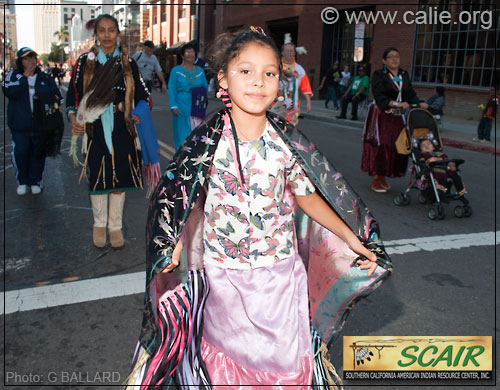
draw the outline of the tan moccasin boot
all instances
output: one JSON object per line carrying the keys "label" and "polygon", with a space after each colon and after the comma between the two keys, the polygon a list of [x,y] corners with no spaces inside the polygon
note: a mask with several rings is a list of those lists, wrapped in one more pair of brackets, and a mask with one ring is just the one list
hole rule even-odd
{"label": "tan moccasin boot", "polygon": [[106,245],[106,227],[94,227],[93,230],[93,242],[96,247],[100,248],[104,248]]}
{"label": "tan moccasin boot", "polygon": [[125,198],[125,192],[116,192],[114,193],[110,193],[109,198],[109,208],[108,225],[108,229],[111,245],[114,248],[120,248],[124,246],[124,239],[122,231],[122,222],[123,210]]}
{"label": "tan moccasin boot", "polygon": [[90,195],[90,199],[93,213],[94,220],[93,231],[93,242],[96,247],[101,248],[105,247],[106,243],[106,229],[108,214],[108,194],[100,194],[98,195]]}

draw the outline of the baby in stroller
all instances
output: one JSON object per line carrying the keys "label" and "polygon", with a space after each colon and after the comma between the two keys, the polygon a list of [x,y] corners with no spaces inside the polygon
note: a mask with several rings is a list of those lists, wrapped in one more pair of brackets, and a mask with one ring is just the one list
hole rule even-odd
{"label": "baby in stroller", "polygon": [[439,195],[440,200],[446,203],[449,203],[448,191],[449,193],[449,180],[451,180],[457,192],[456,196],[462,201],[464,205],[468,205],[469,202],[465,196],[466,190],[461,178],[457,170],[457,162],[463,162],[463,160],[449,160],[446,154],[442,152],[436,151],[434,145],[430,139],[426,138],[421,138],[418,143],[418,147],[419,151],[418,156],[418,161],[422,163],[425,167],[430,168],[433,174],[434,183]]}
{"label": "baby in stroller", "polygon": [[[397,206],[407,206],[410,202],[409,192],[413,189],[419,189],[418,201],[422,204],[433,203],[428,212],[429,219],[443,219],[445,215],[445,209],[443,204],[452,201],[460,201],[459,205],[455,206],[454,213],[457,218],[468,217],[473,213],[466,195],[466,190],[459,173],[459,166],[465,161],[461,159],[449,159],[443,151],[443,144],[437,122],[430,112],[421,108],[413,108],[404,114],[405,127],[396,142],[398,153],[410,155],[412,163],[410,170],[410,180],[406,189],[393,199],[393,203]],[[451,190],[454,184],[456,191]]]}

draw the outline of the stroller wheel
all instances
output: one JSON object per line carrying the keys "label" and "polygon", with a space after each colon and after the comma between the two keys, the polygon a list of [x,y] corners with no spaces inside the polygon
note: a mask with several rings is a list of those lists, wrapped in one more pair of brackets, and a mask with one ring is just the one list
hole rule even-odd
{"label": "stroller wheel", "polygon": [[445,211],[443,206],[442,205],[438,205],[438,218],[442,220],[443,219],[445,218]]}
{"label": "stroller wheel", "polygon": [[470,217],[472,214],[472,210],[470,206],[468,205],[464,206],[463,205],[464,212],[464,216],[466,217]]}
{"label": "stroller wheel", "polygon": [[403,194],[402,197],[402,205],[406,205],[405,206],[410,204],[411,200],[410,196],[408,195],[410,194]]}
{"label": "stroller wheel", "polygon": [[418,202],[421,204],[426,204],[427,202],[427,198],[423,193],[419,193],[418,198]]}
{"label": "stroller wheel", "polygon": [[462,206],[459,205],[454,208],[454,214],[457,218],[461,218],[465,216],[465,211],[463,206]]}
{"label": "stroller wheel", "polygon": [[428,218],[431,220],[435,220],[438,216],[438,212],[437,208],[433,207],[428,210]]}
{"label": "stroller wheel", "polygon": [[399,206],[401,206],[403,203],[403,196],[400,194],[399,194],[395,196],[393,200],[394,205]]}

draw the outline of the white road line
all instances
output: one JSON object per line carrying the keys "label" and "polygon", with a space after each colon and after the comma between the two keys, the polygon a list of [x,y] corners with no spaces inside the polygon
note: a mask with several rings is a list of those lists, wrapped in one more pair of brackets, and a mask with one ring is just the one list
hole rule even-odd
{"label": "white road line", "polygon": [[411,239],[405,239],[389,241],[385,241],[384,244],[389,255],[398,254],[402,254],[412,252],[417,252],[422,250],[426,251],[430,251],[452,249],[459,249],[474,246],[485,246],[499,244],[500,242],[500,231],[496,231],[496,243],[495,240],[495,232],[472,233],[441,236],[423,237]]}
{"label": "white road line", "polygon": [[[84,280],[24,289],[2,292],[0,297],[2,313],[4,309],[4,295],[5,293],[5,314],[10,314],[15,312],[42,309],[51,307],[130,295],[144,292],[145,286],[145,271],[135,273]],[[421,251],[431,251],[453,249],[458,249],[475,246],[490,246],[500,243],[500,230],[495,241],[495,232],[489,232],[415,238],[388,241],[384,242],[388,253],[392,255],[396,255]]]}
{"label": "white road line", "polygon": [[[5,294],[5,314],[10,314],[15,312],[33,310],[97,300],[129,295],[144,292],[145,288],[145,272],[137,272],[128,274],[78,281],[24,289],[20,290],[7,291]],[[2,312],[4,303],[3,297],[4,293],[2,293]]]}

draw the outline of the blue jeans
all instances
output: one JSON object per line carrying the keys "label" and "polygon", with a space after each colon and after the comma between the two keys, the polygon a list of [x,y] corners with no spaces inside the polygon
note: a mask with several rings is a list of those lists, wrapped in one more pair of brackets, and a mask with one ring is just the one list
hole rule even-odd
{"label": "blue jeans", "polygon": [[339,85],[339,103],[342,105],[343,96],[347,90],[348,88],[347,86]]}
{"label": "blue jeans", "polygon": [[45,163],[45,158],[39,159],[36,158],[36,152],[41,142],[42,138],[41,132],[18,132],[12,131],[13,150],[14,162],[17,169],[17,174],[16,176],[20,185],[39,185],[41,181]]}
{"label": "blue jeans", "polygon": [[480,120],[477,131],[478,135],[478,139],[484,139],[490,141],[491,137],[492,119],[484,117]]}
{"label": "blue jeans", "polygon": [[327,106],[330,101],[333,101],[335,109],[339,107],[337,96],[337,91],[336,87],[333,86],[329,86],[328,88],[328,92],[327,97],[325,101],[325,106]]}

